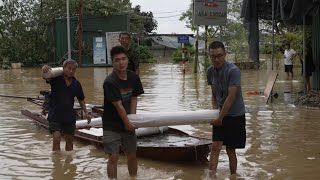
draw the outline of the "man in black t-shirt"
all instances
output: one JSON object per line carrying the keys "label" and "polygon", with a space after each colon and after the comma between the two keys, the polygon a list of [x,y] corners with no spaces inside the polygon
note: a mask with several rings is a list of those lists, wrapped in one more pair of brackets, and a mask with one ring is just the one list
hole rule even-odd
{"label": "man in black t-shirt", "polygon": [[144,93],[140,79],[138,75],[131,71],[127,70],[128,64],[128,57],[125,48],[121,46],[116,46],[111,49],[111,55],[113,67],[113,71],[105,80],[103,85],[104,91],[104,111],[102,119],[103,125],[103,136],[104,150],[109,156],[107,167],[108,178],[117,178],[117,165],[119,157],[120,149],[126,153],[128,168],[130,176],[136,176],[137,172],[137,157],[136,159],[137,141],[135,131],[136,127],[129,120],[127,114],[136,114],[137,100],[137,96],[138,96]]}
{"label": "man in black t-shirt", "polygon": [[135,72],[138,76],[139,74],[139,61],[138,52],[136,51],[132,48],[130,46],[131,37],[129,33],[125,32],[121,32],[119,35],[119,41],[122,47],[124,47],[126,51],[128,58],[129,62],[128,63],[128,70]]}

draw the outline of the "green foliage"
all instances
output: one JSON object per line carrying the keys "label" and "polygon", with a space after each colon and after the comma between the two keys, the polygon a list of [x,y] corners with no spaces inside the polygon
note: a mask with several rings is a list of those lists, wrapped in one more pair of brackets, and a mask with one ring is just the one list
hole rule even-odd
{"label": "green foliage", "polygon": [[227,29],[221,32],[221,37],[225,43],[227,53],[231,53],[234,54],[234,59],[229,59],[234,61],[235,62],[239,62],[247,59],[248,50],[247,33],[247,32],[243,26],[243,24],[238,22],[228,22],[226,26],[223,28]]}
{"label": "green foliage", "polygon": [[186,12],[183,12],[179,19],[181,21],[186,21],[186,27],[192,30],[192,31],[196,31],[197,27],[193,25],[193,17],[192,19],[193,15],[193,0],[191,0],[191,2],[189,8]]}
{"label": "green foliage", "polygon": [[[186,44],[184,50],[185,48],[185,61],[188,62],[190,61],[190,63],[193,59],[194,53],[195,55],[195,50],[193,46],[189,44]],[[182,48],[180,47],[178,48],[174,51],[174,52],[172,56],[173,57],[173,61],[176,63],[181,62],[182,60]]]}
{"label": "green foliage", "polygon": [[[156,30],[157,28],[157,22],[154,18],[153,20],[153,13],[151,12],[143,12],[141,11],[141,7],[138,5],[133,8],[134,13],[130,20],[131,21],[130,25],[130,29],[132,32],[133,33],[140,35],[146,35],[152,33],[152,31]],[[142,29],[143,31],[140,30]]]}
{"label": "green foliage", "polygon": [[[234,54],[234,61],[241,61],[247,59],[248,49],[247,31],[246,31],[240,18],[240,14],[242,2],[241,0],[233,0],[228,2],[227,10],[228,14],[228,18],[226,26],[208,26],[208,34],[207,38],[209,43],[215,40],[219,40],[225,42],[227,52]],[[192,8],[193,8],[192,4],[192,0],[189,8],[180,18],[181,21],[186,21],[187,27],[194,31],[196,27],[192,25]],[[202,38],[206,38],[205,33],[201,35]]]}
{"label": "green foliage", "polygon": [[290,47],[295,50],[301,51],[303,47],[302,46],[303,39],[303,35],[302,31],[296,31],[294,32],[286,32],[281,38],[284,40],[282,41],[286,41],[290,43]]}
{"label": "green foliage", "polygon": [[[66,1],[64,0],[45,1],[41,0],[0,0],[0,62],[4,59],[8,59],[8,63],[15,62],[21,62],[26,65],[39,64],[47,60],[47,53],[49,50],[49,45],[47,37],[47,28],[49,24],[55,20],[55,18],[66,17]],[[130,24],[130,29],[133,29],[132,33],[135,34],[142,35],[150,33],[157,28],[157,24],[153,17],[152,12],[141,12],[139,7],[132,8],[131,5],[130,0],[109,0],[105,1],[99,0],[83,0],[83,16],[107,16],[115,14],[129,14],[130,17],[136,17],[131,19]],[[79,12],[79,0],[70,0],[70,16],[78,16]]]}
{"label": "green foliage", "polygon": [[4,58],[8,58],[9,63],[16,62],[21,62],[27,65],[30,60],[38,59],[36,60],[42,60],[46,58],[45,49],[46,41],[46,37],[43,31],[43,26],[36,15],[36,11],[41,7],[36,1],[32,0],[19,0],[17,1],[3,1],[0,4],[0,27],[1,31],[0,40],[0,57]]}
{"label": "green foliage", "polygon": [[150,51],[147,46],[142,46],[141,44],[138,48],[137,46],[137,50],[139,55],[139,59],[140,63],[152,63],[156,61],[153,58],[152,53],[151,55]]}

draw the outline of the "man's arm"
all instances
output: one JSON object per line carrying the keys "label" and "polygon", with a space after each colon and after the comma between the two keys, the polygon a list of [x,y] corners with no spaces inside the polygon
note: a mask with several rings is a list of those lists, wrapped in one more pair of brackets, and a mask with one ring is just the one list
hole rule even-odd
{"label": "man's arm", "polygon": [[133,97],[135,96],[131,97],[130,112],[130,114],[136,114],[137,102],[137,97]]}
{"label": "man's arm", "polygon": [[86,106],[85,100],[80,100],[79,103],[81,107],[85,113],[85,116],[88,122],[88,125],[91,121],[91,116],[88,112]]}
{"label": "man's arm", "polygon": [[135,73],[137,73],[135,74],[139,76],[140,72],[140,70],[139,65],[136,69]]}
{"label": "man's arm", "polygon": [[125,109],[122,104],[121,100],[117,101],[113,101],[112,103],[116,109],[125,126],[125,128],[129,131],[134,131],[136,128],[129,120]]}
{"label": "man's arm", "polygon": [[218,109],[218,106],[216,100],[216,91],[214,87],[212,86],[211,85],[212,95],[212,108],[214,109]]}
{"label": "man's arm", "polygon": [[225,115],[227,115],[234,102],[236,97],[236,93],[238,89],[238,87],[236,86],[229,86],[228,89],[228,95],[221,110],[220,111],[218,118],[213,120],[211,123],[213,125],[221,125],[222,123],[223,117],[224,119]]}
{"label": "man's arm", "polygon": [[[51,70],[51,67],[47,65],[43,65],[45,66],[42,66],[42,73],[44,74]],[[48,82],[52,79],[49,78],[42,78]]]}

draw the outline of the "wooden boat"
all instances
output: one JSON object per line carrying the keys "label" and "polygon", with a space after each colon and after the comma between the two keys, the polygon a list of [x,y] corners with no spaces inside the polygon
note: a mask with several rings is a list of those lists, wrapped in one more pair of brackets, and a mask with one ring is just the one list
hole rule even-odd
{"label": "wooden boat", "polygon": [[[168,128],[168,130],[162,133],[139,137],[138,136],[137,143],[137,157],[147,158],[155,160],[166,161],[173,161],[177,162],[186,161],[193,161],[206,162],[208,161],[207,157],[210,150],[211,140],[209,139],[192,136],[184,132],[177,129],[172,128]],[[21,110],[22,116],[23,115],[30,119],[38,125],[48,129],[48,122],[45,115],[43,107],[43,100],[36,98],[34,99],[30,98],[27,100],[33,103],[39,105],[39,108],[32,110],[25,109]],[[83,129],[77,129],[75,132],[75,138],[81,140],[94,144],[101,147],[103,146],[102,137],[102,130],[101,126],[99,127],[90,127]],[[92,113],[94,117],[102,116],[101,115],[103,111],[101,107],[93,106],[91,105]],[[76,111],[78,111],[78,114],[81,118],[82,112],[79,107],[75,107]]]}

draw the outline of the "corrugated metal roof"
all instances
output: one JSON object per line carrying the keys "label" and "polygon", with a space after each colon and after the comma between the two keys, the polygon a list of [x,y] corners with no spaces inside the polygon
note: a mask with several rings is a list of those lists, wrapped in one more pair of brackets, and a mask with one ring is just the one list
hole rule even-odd
{"label": "corrugated metal roof", "polygon": [[[182,46],[180,45],[182,44],[178,43],[177,36],[152,36],[151,39],[158,44],[162,45],[167,47],[176,49],[177,48]],[[189,41],[192,46],[195,47],[196,39],[190,36],[189,37]],[[199,40],[199,50],[200,50],[204,49],[205,45],[204,41],[203,40]]]}

